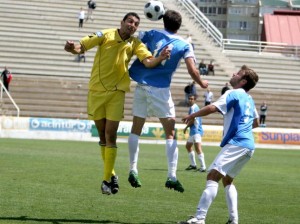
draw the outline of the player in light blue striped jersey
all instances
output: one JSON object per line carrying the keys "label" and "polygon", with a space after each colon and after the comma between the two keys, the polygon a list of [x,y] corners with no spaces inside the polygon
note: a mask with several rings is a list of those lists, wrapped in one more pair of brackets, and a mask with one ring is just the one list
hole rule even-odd
{"label": "player in light blue striped jersey", "polygon": [[[186,147],[190,161],[190,165],[185,169],[188,170],[197,170],[196,161],[195,156],[195,152],[196,151],[200,164],[200,169],[199,167],[198,171],[202,172],[206,172],[206,168],[204,156],[204,152],[203,152],[201,143],[202,141],[202,137],[204,132],[202,126],[202,118],[200,117],[195,117],[195,119],[189,121],[183,131],[184,135],[189,127],[189,137],[186,143]],[[189,94],[188,98],[188,102],[190,107],[189,110],[189,114],[191,114],[199,111],[200,110],[199,106],[195,103],[196,97],[196,95]],[[193,152],[193,145],[195,149]]]}
{"label": "player in light blue striped jersey", "polygon": [[140,38],[143,43],[145,43],[154,56],[158,55],[166,46],[171,52],[170,58],[164,61],[153,70],[147,69],[138,59],[133,63],[129,71],[130,77],[138,83],[134,93],[133,112],[133,123],[130,135],[128,139],[130,159],[130,171],[128,180],[133,187],[141,187],[141,182],[139,178],[137,166],[139,149],[139,137],[147,117],[152,116],[158,117],[164,129],[166,138],[166,153],[168,160],[168,172],[167,179],[165,186],[170,189],[180,192],[184,192],[184,189],[178,180],[176,174],[178,158],[178,153],[177,142],[175,138],[175,110],[170,89],[171,80],[182,59],[184,60],[188,71],[193,80],[203,88],[206,88],[208,85],[207,81],[201,79],[199,72],[195,64],[195,56],[191,44],[176,34],[180,27],[182,22],[182,18],[180,14],[173,10],[167,10],[163,18],[164,26],[165,30],[152,30],[141,33]]}
{"label": "player in light blue striped jersey", "polygon": [[244,65],[238,73],[234,74],[230,80],[233,89],[227,91],[215,102],[202,108],[197,112],[187,116],[181,120],[186,123],[195,118],[205,116],[215,112],[219,112],[223,114],[224,118],[224,122],[223,137],[220,145],[222,148],[209,168],[207,178],[206,187],[201,196],[197,208],[195,217],[192,217],[188,220],[180,223],[189,224],[205,224],[205,220],[208,210],[218,191],[218,183],[221,179],[225,189],[226,199],[229,215],[229,219],[227,224],[238,224],[237,191],[233,183],[234,179],[253,155],[255,149],[254,140],[252,129],[258,127],[258,115],[254,101],[248,93],[248,91],[254,88],[259,78],[256,72]]}

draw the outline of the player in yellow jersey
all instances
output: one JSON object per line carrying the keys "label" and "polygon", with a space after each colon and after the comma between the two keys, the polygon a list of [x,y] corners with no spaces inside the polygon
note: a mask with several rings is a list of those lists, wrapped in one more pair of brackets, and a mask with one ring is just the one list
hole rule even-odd
{"label": "player in yellow jersey", "polygon": [[118,178],[115,173],[114,166],[117,154],[117,145],[116,143],[118,126],[123,117],[124,104],[125,98],[125,92],[130,91],[130,80],[128,72],[128,64],[134,54],[146,67],[151,68],[157,66],[164,60],[170,57],[170,51],[166,47],[159,56],[153,57],[144,44],[140,40],[133,36],[139,26],[140,20],[139,16],[135,12],[130,12],[125,15],[122,21],[119,29],[106,29],[88,36],[84,37],[76,44],[72,41],[67,41],[65,45],[65,50],[73,54],[80,54],[95,47],[98,48],[95,56],[89,84],[88,103],[88,118],[94,121],[98,131],[100,139],[101,154],[104,162],[104,175],[101,189],[103,194],[114,194],[119,191]]}

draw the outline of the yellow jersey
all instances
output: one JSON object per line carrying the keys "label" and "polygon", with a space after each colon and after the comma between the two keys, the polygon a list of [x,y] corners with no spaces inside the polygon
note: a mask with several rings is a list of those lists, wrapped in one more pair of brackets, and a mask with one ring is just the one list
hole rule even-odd
{"label": "yellow jersey", "polygon": [[140,61],[152,56],[151,52],[147,48],[139,39],[135,37],[131,37],[126,40],[122,40],[119,34],[117,29],[106,29],[88,36],[84,37],[80,40],[80,43],[84,49],[85,52],[97,46],[98,48],[94,60],[93,66],[89,83],[89,89],[95,91],[108,91],[121,90],[126,92],[130,90],[130,79],[128,69],[128,65],[133,55],[136,55]]}

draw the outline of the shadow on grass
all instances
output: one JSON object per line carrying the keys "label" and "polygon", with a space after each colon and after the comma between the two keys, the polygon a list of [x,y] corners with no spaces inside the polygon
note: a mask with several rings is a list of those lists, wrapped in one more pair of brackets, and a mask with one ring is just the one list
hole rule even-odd
{"label": "shadow on grass", "polygon": [[[22,216],[18,217],[0,217],[0,221],[2,220],[11,221],[30,222],[34,221],[35,222],[42,222],[55,224],[70,223],[82,223],[109,224],[131,224],[133,223],[126,222],[122,222],[110,220],[98,220],[80,219],[54,219],[36,218],[32,218],[25,216]],[[144,222],[142,223],[137,223],[140,224],[150,224],[150,223],[149,222],[145,223]],[[162,223],[159,223],[151,222],[151,224],[160,224]]]}
{"label": "shadow on grass", "polygon": [[147,168],[149,169],[145,168],[147,169],[142,169],[145,170],[150,171],[148,170],[153,171],[167,171],[167,169],[163,169],[153,168]]}

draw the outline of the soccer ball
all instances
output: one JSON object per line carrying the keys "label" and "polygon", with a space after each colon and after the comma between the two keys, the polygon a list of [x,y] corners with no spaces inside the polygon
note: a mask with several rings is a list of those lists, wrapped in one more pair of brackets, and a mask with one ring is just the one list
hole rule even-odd
{"label": "soccer ball", "polygon": [[165,10],[162,2],[160,1],[154,0],[150,0],[150,1],[146,3],[144,9],[144,13],[147,19],[152,20],[150,21],[155,21],[160,20],[163,16],[165,12]]}

